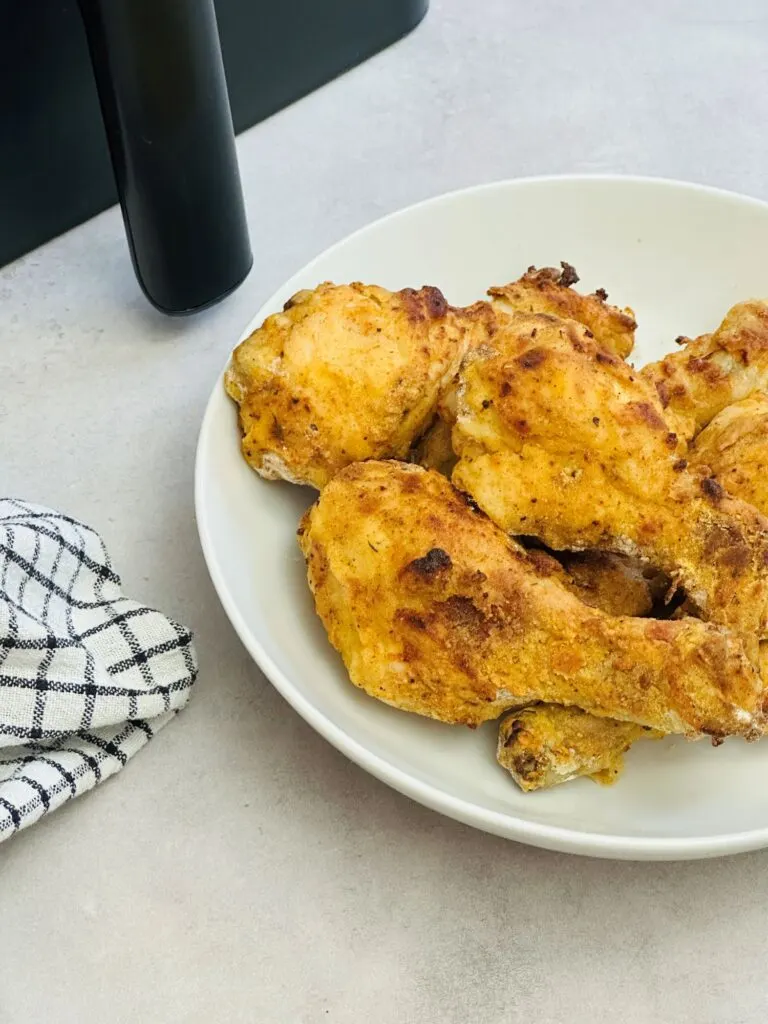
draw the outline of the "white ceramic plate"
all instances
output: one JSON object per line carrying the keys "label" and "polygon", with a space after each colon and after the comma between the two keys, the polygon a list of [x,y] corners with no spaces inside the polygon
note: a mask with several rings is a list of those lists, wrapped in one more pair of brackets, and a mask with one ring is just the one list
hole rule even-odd
{"label": "white ceramic plate", "polygon": [[[428,806],[481,829],[543,847],[605,857],[667,859],[711,856],[768,846],[768,742],[750,745],[734,740],[719,747],[676,739],[639,745],[628,754],[625,775],[610,789],[582,779],[544,793],[523,795],[494,761],[495,724],[474,731],[442,725],[388,708],[353,688],[315,615],[295,537],[296,524],[314,492],[260,479],[241,459],[235,409],[217,379],[202,426],[196,465],[196,509],[202,545],[215,588],[244,645],[281,693],[316,730],[358,764],[392,786]],[[529,264],[551,265],[565,259],[575,265],[587,290],[605,286],[613,302],[634,307],[640,325],[635,361],[643,363],[674,347],[677,334],[694,335],[714,327],[730,305],[746,297],[768,295],[768,204],[716,190],[680,183],[632,178],[574,177],[508,181],[445,195],[384,218],[333,246],[293,277],[256,314],[243,337],[296,291],[327,279],[343,282],[360,280],[393,288],[437,284],[453,304],[467,304],[483,296],[487,287],[517,278]]]}

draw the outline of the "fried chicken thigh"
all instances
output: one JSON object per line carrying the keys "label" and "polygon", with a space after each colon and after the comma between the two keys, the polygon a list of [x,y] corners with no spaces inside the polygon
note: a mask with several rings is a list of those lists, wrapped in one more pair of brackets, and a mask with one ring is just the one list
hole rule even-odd
{"label": "fried chicken thigh", "polygon": [[554,579],[540,575],[521,547],[498,529],[439,473],[392,461],[354,464],[335,476],[303,519],[298,532],[317,611],[333,644],[341,654],[353,683],[383,702],[446,722],[474,725],[499,716],[504,710],[538,700],[578,706],[594,713],[670,732],[751,735],[761,727],[760,681],[738,641],[726,631],[695,619],[668,622],[612,617],[584,605]]}
{"label": "fried chicken thigh", "polygon": [[453,432],[453,446],[460,459],[451,477],[458,488],[470,493],[492,520],[508,533],[538,536],[550,549],[602,549],[640,557],[661,570],[685,590],[705,618],[735,630],[757,661],[757,639],[768,632],[768,523],[753,507],[727,496],[722,486],[707,474],[687,466],[686,449],[669,425],[654,388],[627,364],[604,351],[579,324],[546,316],[522,315],[511,319],[490,344],[470,355],[461,370],[457,422]]}
{"label": "fried chicken thigh", "polygon": [[463,310],[449,306],[439,289],[428,287],[391,292],[377,286],[322,284],[312,291],[299,292],[236,349],[226,376],[226,390],[239,405],[243,452],[248,462],[266,479],[278,478],[322,488],[338,470],[355,461],[371,458],[403,457],[432,419],[442,390],[454,376],[466,350],[476,337],[485,338],[494,316],[486,302]]}

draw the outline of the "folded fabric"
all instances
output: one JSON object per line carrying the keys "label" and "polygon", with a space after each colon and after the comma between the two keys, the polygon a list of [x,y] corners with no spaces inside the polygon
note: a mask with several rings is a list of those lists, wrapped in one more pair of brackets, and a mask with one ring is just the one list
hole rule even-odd
{"label": "folded fabric", "polygon": [[190,631],[158,612],[122,596],[120,579],[114,570],[102,540],[92,529],[65,515],[13,499],[0,499],[0,841],[120,770],[127,762],[188,700],[198,667]]}

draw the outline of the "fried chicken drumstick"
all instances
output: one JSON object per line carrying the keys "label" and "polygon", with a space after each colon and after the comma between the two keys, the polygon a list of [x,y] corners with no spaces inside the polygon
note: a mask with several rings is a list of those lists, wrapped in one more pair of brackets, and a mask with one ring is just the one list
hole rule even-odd
{"label": "fried chicken drumstick", "polygon": [[761,727],[760,681],[737,639],[718,627],[691,618],[673,622],[612,617],[584,605],[556,580],[540,575],[521,547],[499,530],[441,475],[412,465],[374,461],[352,465],[335,476],[300,523],[299,536],[318,613],[333,644],[341,654],[353,683],[378,699],[402,709],[452,723],[479,724],[512,707],[536,701],[576,705],[591,712],[669,732],[752,735]]}
{"label": "fried chicken drumstick", "polygon": [[671,429],[654,388],[627,364],[604,351],[579,324],[539,315],[521,315],[511,318],[488,345],[471,353],[461,369],[453,444],[459,459],[451,477],[458,488],[471,494],[492,520],[510,535],[535,535],[552,549],[600,549],[637,556],[660,569],[685,590],[704,618],[728,627],[740,636],[757,663],[757,640],[768,632],[768,522],[752,507],[728,496],[717,480],[687,464],[687,448]]}
{"label": "fried chicken drumstick", "polygon": [[662,734],[633,723],[597,717],[574,707],[541,704],[508,713],[500,722],[497,753],[498,763],[508,770],[519,787],[526,792],[551,787],[585,775],[596,777],[598,781],[609,783],[615,780],[622,768],[622,757],[632,744],[643,737],[656,738]]}
{"label": "fried chicken drumstick", "polygon": [[[757,645],[768,629],[768,523],[740,497],[768,512],[765,445],[768,399],[749,393],[768,384],[768,304],[752,301],[735,306],[717,329],[637,373],[620,361],[632,351],[635,326],[633,312],[607,305],[605,292],[578,294],[574,269],[564,263],[561,270],[532,268],[513,284],[488,290],[492,302],[451,308],[437,288],[391,292],[377,286],[324,284],[296,295],[236,349],[226,377],[227,392],[239,403],[243,455],[261,475],[328,489],[302,523],[301,538],[318,611],[356,683],[381,700],[446,721],[476,724],[515,707],[500,725],[499,758],[525,790],[539,788],[582,774],[615,775],[623,752],[636,738],[666,732],[755,735],[762,726],[759,666],[768,664],[768,643]],[[620,556],[627,554],[660,568],[689,594],[688,606],[712,622],[622,619],[651,612],[652,592],[641,568]],[[467,504],[443,479],[414,468],[364,460],[406,457],[451,471],[458,456],[455,478],[505,530],[537,537],[561,553],[559,564],[543,551],[525,552]]]}
{"label": "fried chicken drumstick", "polygon": [[[636,324],[631,308],[622,309],[607,304],[607,294],[602,288],[592,294],[582,294],[573,287],[580,279],[573,266],[563,262],[560,270],[550,267],[538,269],[532,266],[521,278],[506,285],[489,288],[488,294],[491,299],[492,318],[485,316],[486,337],[479,330],[473,333],[472,343],[477,345],[489,340],[511,315],[518,313],[536,313],[575,320],[586,327],[599,346],[621,358],[626,358],[633,349]],[[456,462],[451,439],[451,432],[457,418],[456,380],[445,389],[437,405],[438,415],[430,428],[419,441],[412,454],[412,460],[428,468],[435,468],[449,476]]]}

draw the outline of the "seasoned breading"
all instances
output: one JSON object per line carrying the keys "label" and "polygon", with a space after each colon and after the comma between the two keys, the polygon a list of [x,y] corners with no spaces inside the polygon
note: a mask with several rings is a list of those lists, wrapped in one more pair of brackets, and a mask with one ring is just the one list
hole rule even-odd
{"label": "seasoned breading", "polygon": [[691,618],[676,622],[612,617],[584,605],[553,578],[539,575],[523,549],[498,529],[441,475],[403,462],[366,462],[347,467],[329,483],[302,521],[298,534],[317,611],[333,644],[341,654],[353,683],[388,704],[447,722],[474,725],[499,716],[506,709],[535,701],[576,705],[590,711],[669,732],[753,735],[761,726],[760,681],[737,640],[718,627]]}
{"label": "seasoned breading", "polygon": [[[768,701],[768,397],[754,390],[768,388],[768,303],[754,300],[734,306],[714,333],[681,342],[680,349],[638,372],[623,361],[634,347],[633,311],[608,305],[604,291],[581,295],[573,267],[561,263],[562,270],[533,268],[510,285],[489,289],[490,302],[452,308],[436,287],[391,292],[377,286],[325,284],[297,294],[235,350],[224,383],[239,407],[243,454],[259,473],[323,490],[298,531],[318,612],[355,685],[388,704],[447,722],[475,725],[513,709],[500,723],[498,758],[525,791],[588,774],[606,781],[619,775],[623,753],[636,738],[675,732],[691,737],[760,734]],[[689,596],[672,620],[643,619],[678,587]],[[383,459],[408,458],[451,475],[462,494],[436,473]],[[522,549],[507,533],[536,538],[554,552]]]}
{"label": "seasoned breading", "polygon": [[[579,279],[575,269],[563,262],[560,270],[549,267],[538,269],[531,267],[519,280],[503,286],[493,287],[488,290],[497,322],[484,336],[478,331],[473,339],[480,344],[489,339],[508,317],[517,313],[538,313],[573,319],[587,328],[599,345],[623,359],[630,355],[634,345],[634,333],[637,327],[632,309],[622,310],[606,303],[607,293],[602,289],[587,295],[578,292],[572,287]],[[416,445],[411,460],[449,475],[456,461],[451,442],[451,433],[456,417],[456,380],[445,388],[438,406],[438,413],[432,425]]]}
{"label": "seasoned breading", "polygon": [[726,407],[698,434],[691,449],[690,461],[706,466],[728,493],[749,503],[768,516],[768,394],[756,392],[749,397]]}
{"label": "seasoned breading", "polygon": [[500,765],[508,770],[519,787],[526,792],[554,786],[585,775],[598,775],[600,781],[615,781],[623,766],[623,755],[635,741],[643,737],[657,738],[660,734],[633,723],[595,717],[575,707],[568,708],[550,704],[535,706],[508,713],[500,722],[497,749],[497,759]]}
{"label": "seasoned breading", "polygon": [[507,533],[537,536],[551,549],[601,549],[637,556],[665,572],[686,591],[706,618],[737,631],[756,661],[756,640],[768,633],[768,521],[749,505],[729,497],[717,480],[687,465],[686,449],[670,428],[654,389],[627,364],[601,349],[581,325],[544,316],[520,315],[498,332],[492,343],[465,360],[460,376],[458,418],[453,433],[453,447],[460,459],[451,476],[457,487],[471,494],[485,512]]}
{"label": "seasoned breading", "polygon": [[510,284],[489,289],[494,308],[505,313],[542,313],[576,321],[588,328],[599,345],[621,358],[627,358],[633,349],[636,324],[633,311],[628,308],[623,309],[607,304],[607,293],[602,289],[592,294],[582,295],[571,286],[580,280],[573,267],[563,262],[560,270],[549,267],[538,269],[531,266],[523,277]]}
{"label": "seasoned breading", "polygon": [[467,347],[477,338],[485,338],[496,319],[486,302],[462,310],[449,306],[438,288],[405,289],[394,293],[379,287],[360,284],[336,285],[327,282],[310,291],[299,292],[236,349],[226,376],[226,391],[239,403],[243,453],[248,462],[267,479],[279,478],[320,488],[343,466],[368,458],[403,457],[433,418],[441,391],[454,376]]}
{"label": "seasoned breading", "polygon": [[750,300],[733,306],[716,331],[692,340],[681,338],[682,348],[643,368],[640,375],[655,386],[664,408],[678,417],[678,433],[688,441],[724,408],[746,397],[754,391],[768,389],[768,301]]}

